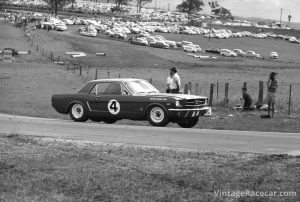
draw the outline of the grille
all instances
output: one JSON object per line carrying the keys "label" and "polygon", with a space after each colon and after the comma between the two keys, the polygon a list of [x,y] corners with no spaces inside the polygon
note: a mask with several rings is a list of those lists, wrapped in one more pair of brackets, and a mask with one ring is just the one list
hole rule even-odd
{"label": "grille", "polygon": [[186,100],[186,106],[189,107],[197,107],[202,106],[206,104],[206,99],[188,99],[190,100]]}

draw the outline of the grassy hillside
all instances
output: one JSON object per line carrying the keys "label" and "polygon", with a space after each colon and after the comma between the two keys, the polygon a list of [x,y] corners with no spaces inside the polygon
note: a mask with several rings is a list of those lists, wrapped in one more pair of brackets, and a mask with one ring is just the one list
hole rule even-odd
{"label": "grassy hillside", "polygon": [[[299,191],[300,175],[299,158],[286,155],[266,155],[226,152],[220,153],[216,152],[176,149],[105,144],[88,142],[48,138],[25,137],[15,134],[0,135],[0,201],[65,201],[69,202],[80,201],[122,202],[127,201],[155,201],[159,202],[196,201],[212,201],[216,202],[229,201],[266,202],[270,201],[277,202],[283,201],[290,202],[300,200]],[[245,191],[270,193],[277,192],[274,196],[242,196],[239,192]],[[229,196],[220,195],[218,191],[235,193],[235,195]],[[285,192],[286,196],[279,196],[280,192]]]}

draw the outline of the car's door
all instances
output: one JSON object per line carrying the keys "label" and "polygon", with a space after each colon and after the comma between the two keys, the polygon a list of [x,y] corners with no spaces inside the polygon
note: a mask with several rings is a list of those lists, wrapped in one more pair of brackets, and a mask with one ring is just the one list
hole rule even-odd
{"label": "car's door", "polygon": [[90,99],[89,103],[89,107],[93,115],[95,115],[99,117],[108,118],[126,118],[130,117],[130,100],[129,102],[130,97],[129,93],[124,88],[122,84],[118,82],[99,82],[94,86],[90,93],[92,95],[92,99]]}

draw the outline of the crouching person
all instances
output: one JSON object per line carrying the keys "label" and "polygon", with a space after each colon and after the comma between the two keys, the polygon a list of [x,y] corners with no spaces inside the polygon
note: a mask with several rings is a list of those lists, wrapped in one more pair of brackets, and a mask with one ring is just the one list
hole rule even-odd
{"label": "crouching person", "polygon": [[245,87],[242,88],[242,92],[243,102],[244,100],[242,111],[253,111],[254,109],[254,107],[252,107],[252,102],[253,102],[251,97],[247,92],[247,88]]}

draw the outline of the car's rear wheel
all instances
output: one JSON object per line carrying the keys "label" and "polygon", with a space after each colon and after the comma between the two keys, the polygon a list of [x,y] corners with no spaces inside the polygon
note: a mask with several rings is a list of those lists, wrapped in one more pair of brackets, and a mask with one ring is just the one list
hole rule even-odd
{"label": "car's rear wheel", "polygon": [[178,122],[178,125],[182,127],[183,128],[191,128],[195,126],[198,122],[199,118],[197,117],[195,118],[188,118]]}
{"label": "car's rear wheel", "polygon": [[156,126],[163,127],[169,124],[169,119],[166,114],[164,109],[162,107],[158,106],[152,106],[147,112],[147,119],[151,125]]}
{"label": "car's rear wheel", "polygon": [[84,122],[88,120],[88,117],[85,109],[84,106],[79,103],[76,103],[72,105],[69,111],[70,116],[74,121],[79,122]]}
{"label": "car's rear wheel", "polygon": [[112,124],[116,122],[118,120],[114,119],[105,119],[102,121],[108,124]]}

